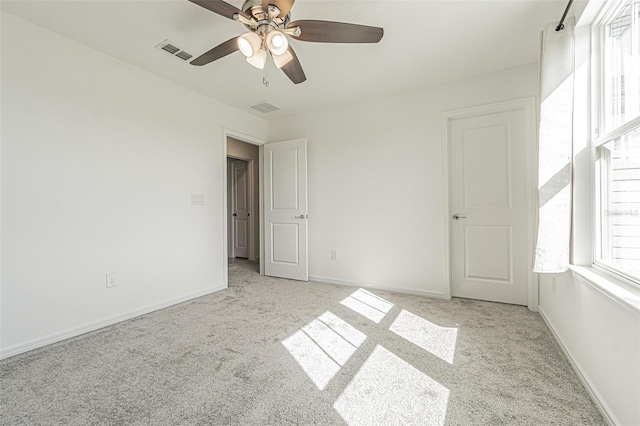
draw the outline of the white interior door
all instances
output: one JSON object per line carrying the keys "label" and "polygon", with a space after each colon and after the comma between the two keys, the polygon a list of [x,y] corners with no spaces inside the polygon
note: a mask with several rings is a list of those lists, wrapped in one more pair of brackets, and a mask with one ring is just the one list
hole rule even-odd
{"label": "white interior door", "polygon": [[233,253],[234,257],[247,258],[249,253],[248,247],[249,235],[249,191],[248,170],[246,161],[235,160],[231,164],[231,187],[232,191],[231,195],[232,209],[232,225]]}
{"label": "white interior door", "polygon": [[265,225],[264,229],[265,253],[264,267],[265,275],[308,281],[308,272],[307,173],[307,147],[306,139],[264,144],[264,215]]}
{"label": "white interior door", "polygon": [[527,158],[528,140],[527,113],[525,109],[514,109],[498,112],[486,113],[450,120],[448,131],[450,184],[451,262],[452,296],[523,305],[527,305],[529,265],[527,223]]}

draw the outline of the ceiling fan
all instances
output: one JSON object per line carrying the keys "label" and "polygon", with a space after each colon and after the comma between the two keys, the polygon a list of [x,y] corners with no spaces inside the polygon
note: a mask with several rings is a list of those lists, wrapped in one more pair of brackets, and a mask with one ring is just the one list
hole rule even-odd
{"label": "ceiling fan", "polygon": [[299,61],[286,36],[300,41],[334,43],[378,43],[383,35],[383,28],[339,22],[316,20],[301,20],[290,22],[290,12],[295,0],[245,0],[241,10],[222,0],[189,0],[189,1],[217,14],[244,24],[250,31],[224,42],[191,61],[192,65],[201,66],[217,60],[238,50],[245,56],[247,61],[256,68],[263,69],[270,53],[276,66],[283,71],[294,84],[305,82],[306,77]]}

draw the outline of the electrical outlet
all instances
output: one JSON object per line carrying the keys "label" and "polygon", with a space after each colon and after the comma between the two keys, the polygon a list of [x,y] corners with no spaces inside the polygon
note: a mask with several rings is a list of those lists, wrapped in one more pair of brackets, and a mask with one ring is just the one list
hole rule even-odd
{"label": "electrical outlet", "polygon": [[107,274],[106,275],[106,286],[107,288],[114,287],[117,285],[116,282],[116,274],[114,273],[109,273]]}
{"label": "electrical outlet", "polygon": [[333,261],[337,261],[338,259],[338,255],[337,250],[331,250],[331,260]]}
{"label": "electrical outlet", "polygon": [[556,278],[554,275],[552,278],[552,290],[553,294],[556,294]]}

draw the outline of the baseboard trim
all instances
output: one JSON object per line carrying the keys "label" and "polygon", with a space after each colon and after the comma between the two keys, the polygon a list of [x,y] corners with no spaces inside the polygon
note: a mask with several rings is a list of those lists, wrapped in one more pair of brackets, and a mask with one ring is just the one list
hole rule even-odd
{"label": "baseboard trim", "polygon": [[309,280],[319,282],[344,286],[365,288],[407,294],[423,296],[441,299],[450,300],[444,292],[429,291],[404,288],[381,286],[380,285],[362,282],[356,282],[318,276],[309,276]]}
{"label": "baseboard trim", "polygon": [[566,357],[581,382],[605,419],[610,426],[615,426],[620,424],[608,405],[597,390],[595,386],[584,372],[579,364],[572,355],[570,351],[565,345],[553,327],[552,324],[546,315],[542,306],[538,306],[538,312]]}
{"label": "baseboard trim", "polygon": [[23,344],[16,345],[0,351],[0,360],[8,358],[36,349],[74,337],[112,325],[171,306],[225,289],[227,285],[212,287],[180,297],[165,301],[123,314],[114,316],[106,319],[94,322],[68,330],[41,338],[35,339]]}

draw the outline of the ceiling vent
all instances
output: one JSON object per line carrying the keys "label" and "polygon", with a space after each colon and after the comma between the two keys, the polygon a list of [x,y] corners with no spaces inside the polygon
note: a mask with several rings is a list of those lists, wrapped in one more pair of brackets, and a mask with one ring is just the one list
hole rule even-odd
{"label": "ceiling vent", "polygon": [[252,108],[260,112],[264,113],[268,113],[276,111],[280,109],[276,106],[268,103],[265,101],[261,101],[254,105],[251,105],[250,108]]}
{"label": "ceiling vent", "polygon": [[168,40],[163,41],[155,47],[164,51],[185,61],[187,61],[194,56],[183,50],[172,42]]}
{"label": "ceiling vent", "polygon": [[182,50],[177,53],[174,55],[181,59],[186,61],[194,56]]}

